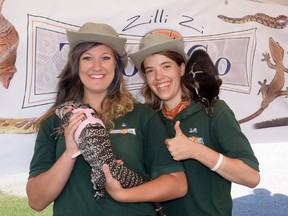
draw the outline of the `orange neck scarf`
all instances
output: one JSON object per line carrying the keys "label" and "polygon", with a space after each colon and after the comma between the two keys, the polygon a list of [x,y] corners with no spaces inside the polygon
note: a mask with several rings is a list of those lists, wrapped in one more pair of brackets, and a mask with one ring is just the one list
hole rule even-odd
{"label": "orange neck scarf", "polygon": [[191,102],[189,101],[181,101],[175,108],[170,111],[167,111],[164,105],[163,104],[162,111],[163,115],[168,119],[172,120],[173,118],[174,120],[174,117],[188,106],[189,106]]}

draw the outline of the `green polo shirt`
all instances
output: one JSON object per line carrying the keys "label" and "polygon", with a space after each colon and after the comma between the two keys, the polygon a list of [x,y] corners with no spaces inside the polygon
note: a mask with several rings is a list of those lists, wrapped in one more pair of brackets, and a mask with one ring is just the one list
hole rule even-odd
{"label": "green polo shirt", "polygon": [[[122,160],[127,167],[133,170],[147,179],[155,178],[161,175],[180,171],[184,171],[182,164],[173,160],[163,141],[168,137],[165,128],[158,115],[148,106],[141,104],[136,104],[134,110],[122,118],[116,120],[114,129],[110,134],[111,141],[113,150],[117,158]],[[61,193],[54,203],[53,215],[56,216],[110,216],[114,215],[121,216],[154,215],[154,210],[151,203],[120,203],[113,200],[109,195],[101,202],[97,201],[94,197],[95,192],[91,180],[91,168],[80,154],[77,159],[70,177],[66,185]],[[55,163],[65,150],[65,137],[56,137],[54,132],[55,128],[59,127],[60,121],[55,114],[45,120],[38,133],[35,146],[35,151],[30,166],[30,173],[29,178],[34,177],[47,170]]]}
{"label": "green polo shirt", "polygon": [[[206,113],[203,105],[199,103],[193,103],[177,115],[173,120],[169,120],[164,117],[161,111],[157,112],[167,129],[170,137],[175,137],[174,125],[177,120],[181,122],[180,126],[183,133],[188,137],[196,137],[197,141],[222,154],[232,158],[238,158],[254,169],[259,170],[259,164],[257,159],[254,154],[250,144],[247,138],[241,131],[241,129],[232,111],[224,101],[218,100],[214,106],[214,112],[213,117],[209,117]],[[188,181],[189,190],[185,197],[164,203],[164,206],[167,216],[231,216],[232,214],[231,182],[222,177],[197,161],[192,159],[182,161]]]}

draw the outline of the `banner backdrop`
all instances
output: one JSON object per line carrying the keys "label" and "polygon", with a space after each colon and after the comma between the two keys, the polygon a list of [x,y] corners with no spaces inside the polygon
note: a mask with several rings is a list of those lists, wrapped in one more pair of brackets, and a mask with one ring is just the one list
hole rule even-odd
{"label": "banner backdrop", "polygon": [[[47,1],[37,0],[19,1],[13,0],[5,1],[1,0],[0,23],[0,132],[1,158],[6,158],[1,162],[4,167],[16,160],[23,162],[23,167],[14,167],[1,173],[28,169],[28,164],[32,156],[36,134],[31,127],[37,120],[52,104],[54,100],[58,76],[66,61],[69,49],[66,37],[66,30],[76,30],[84,23],[89,21],[106,23],[111,25],[123,36],[127,38],[127,53],[137,51],[141,38],[151,30],[183,36],[185,44],[185,50],[189,56],[196,49],[201,48],[208,52],[219,71],[223,83],[221,87],[220,98],[225,100],[232,109],[244,132],[252,144],[271,142],[287,142],[288,108],[288,81],[288,58],[287,54],[288,46],[287,34],[288,30],[288,6],[283,4],[279,1],[266,1],[266,3],[244,0],[184,0],[180,1],[172,0],[149,0],[143,1],[133,0],[108,0],[99,2],[91,0],[73,1],[64,0],[60,1],[53,0]],[[143,81],[129,59],[125,72],[125,77],[129,91],[142,102],[142,98],[138,92],[142,85]],[[260,128],[263,121],[269,121],[268,128]],[[284,126],[279,126],[275,119],[280,120]]]}

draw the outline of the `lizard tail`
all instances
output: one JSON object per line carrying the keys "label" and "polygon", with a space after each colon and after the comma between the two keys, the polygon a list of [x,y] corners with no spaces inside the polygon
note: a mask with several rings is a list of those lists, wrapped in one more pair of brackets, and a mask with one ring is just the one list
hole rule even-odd
{"label": "lizard tail", "polygon": [[[254,113],[249,116],[244,118],[240,120],[238,120],[238,123],[241,124],[249,121],[255,118],[261,114],[264,110],[267,107],[262,107],[260,108]],[[288,96],[288,87],[286,91],[282,90],[277,93],[274,99],[281,96],[286,96],[287,99]]]}
{"label": "lizard tail", "polygon": [[254,113],[249,116],[244,118],[240,120],[238,120],[238,123],[241,124],[249,121],[255,118],[261,114],[264,110],[264,108],[260,107],[262,108],[260,108]]}

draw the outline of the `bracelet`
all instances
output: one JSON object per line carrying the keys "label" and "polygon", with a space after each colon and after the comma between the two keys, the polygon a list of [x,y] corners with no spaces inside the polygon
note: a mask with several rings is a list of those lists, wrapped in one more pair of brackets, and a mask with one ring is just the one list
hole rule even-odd
{"label": "bracelet", "polygon": [[217,171],[217,170],[221,165],[223,161],[224,158],[222,154],[220,152],[219,154],[219,158],[216,164],[212,169],[211,167],[211,171]]}
{"label": "bracelet", "polygon": [[73,159],[77,157],[81,154],[81,151],[79,149],[78,151],[72,154],[71,158]]}

